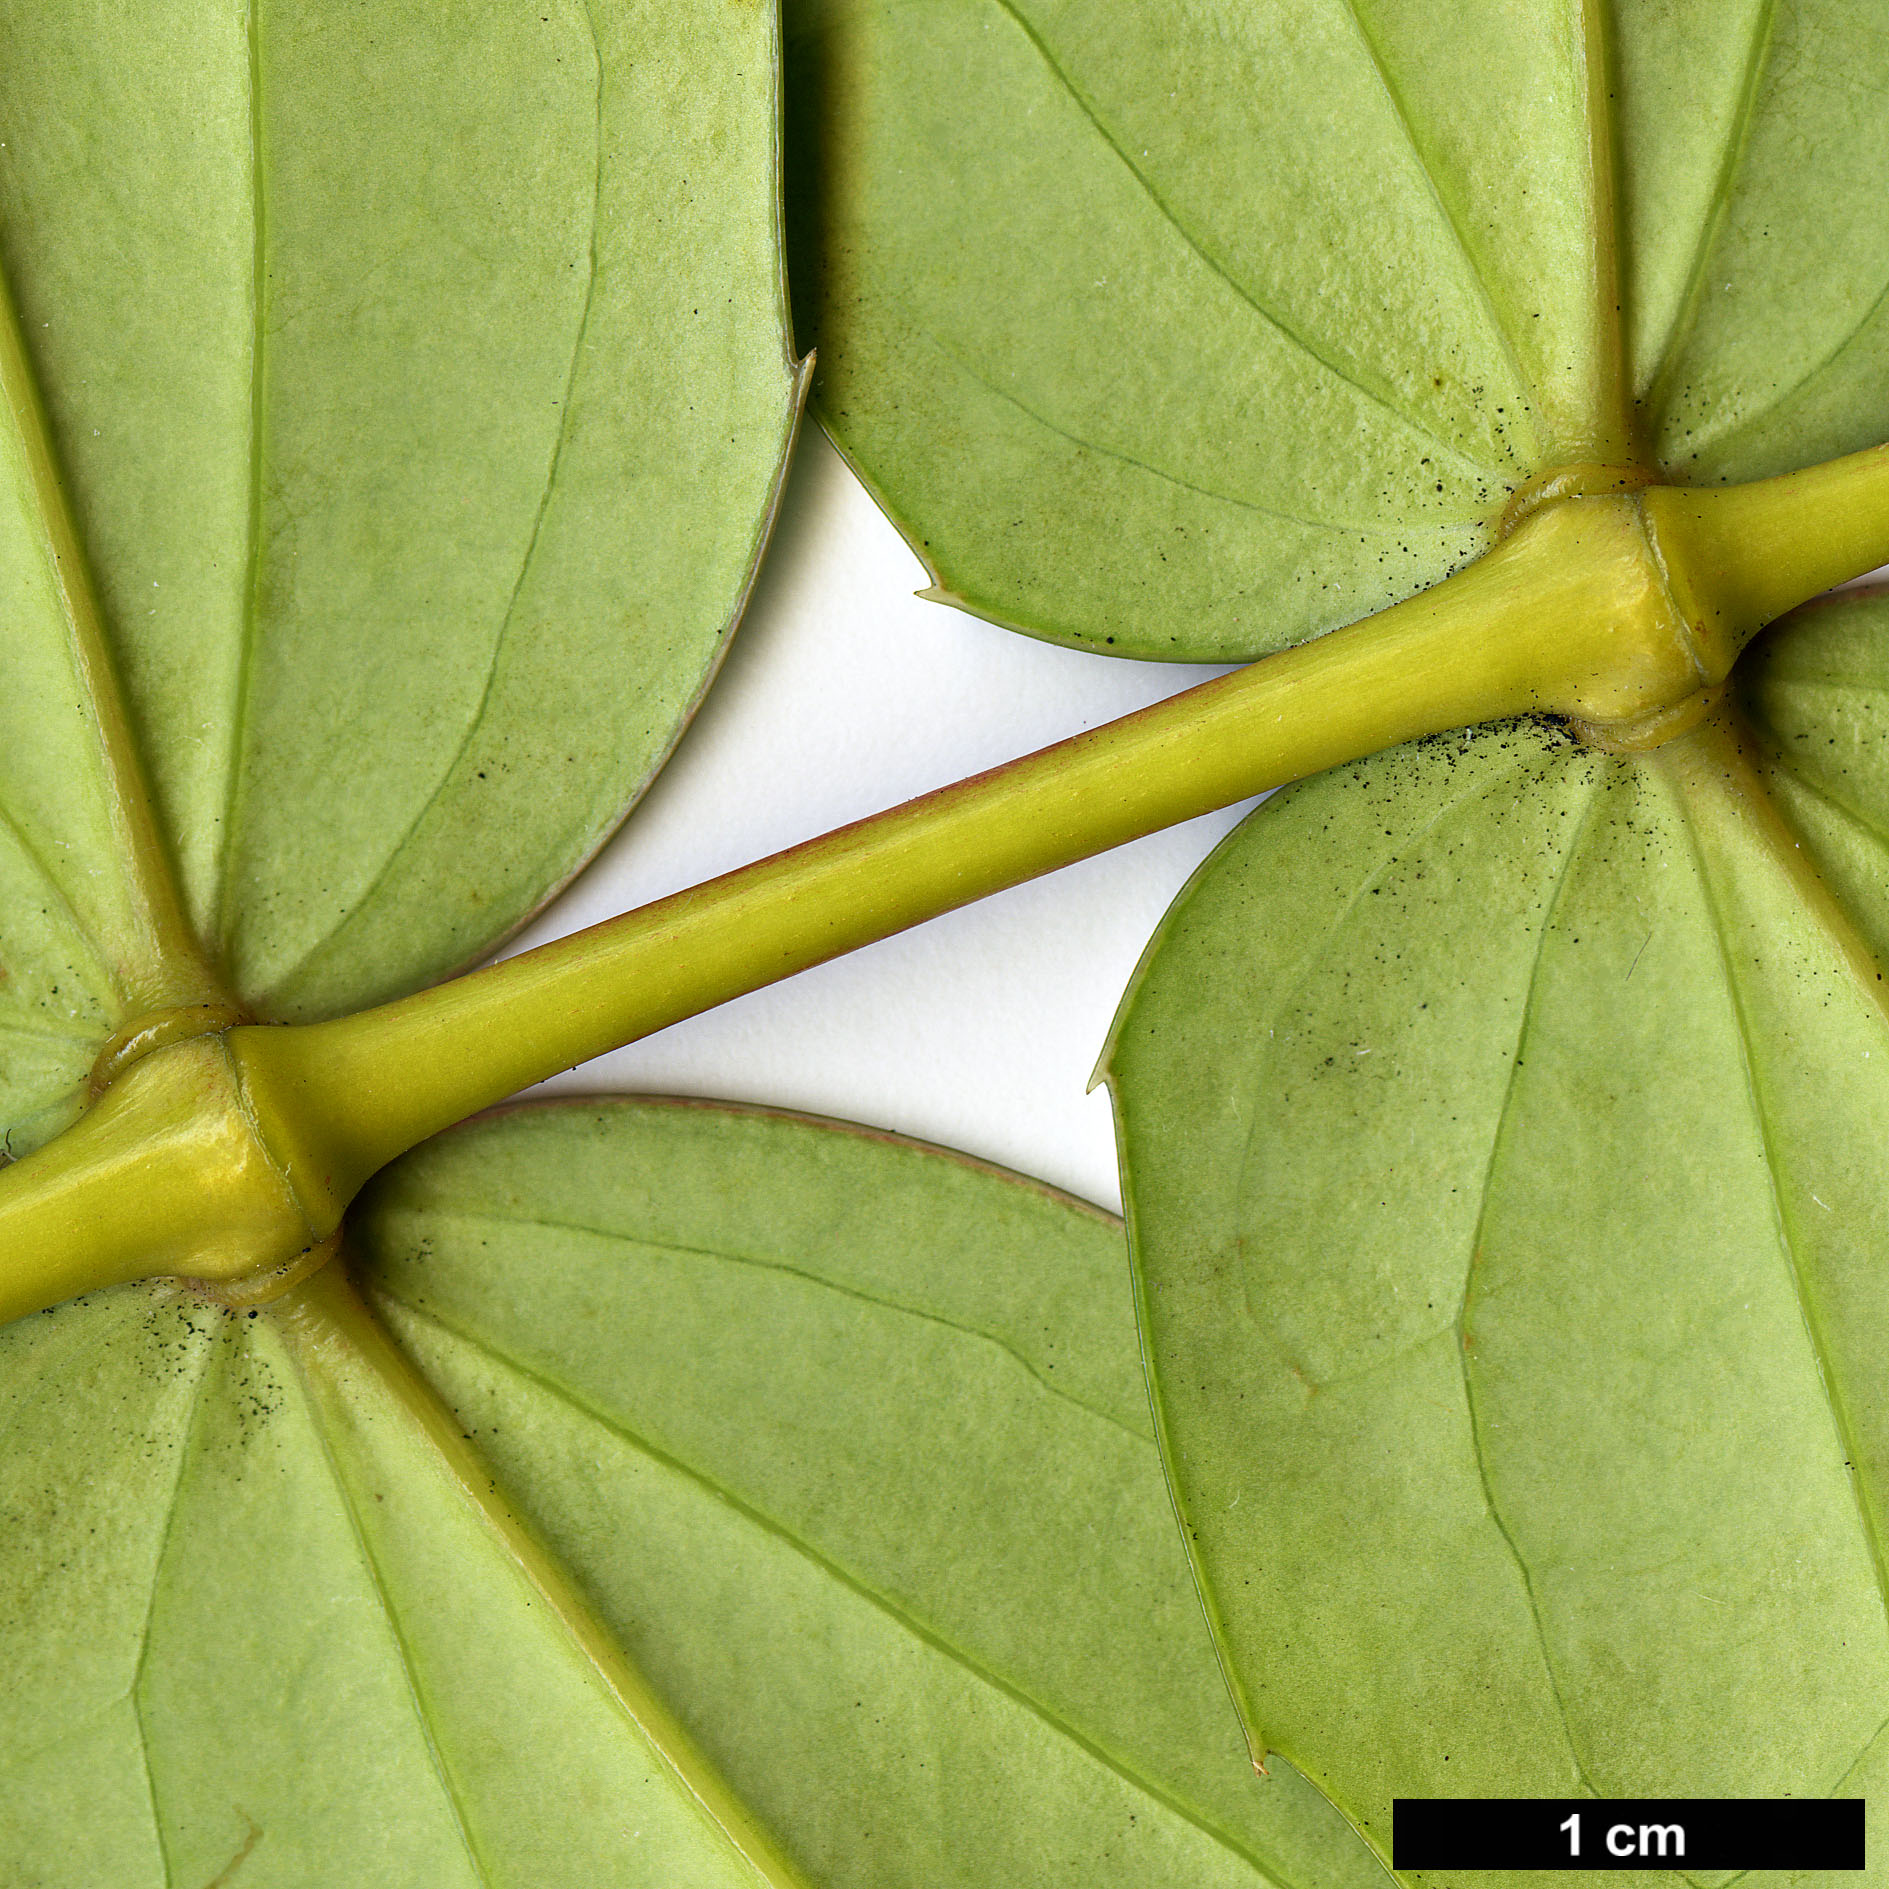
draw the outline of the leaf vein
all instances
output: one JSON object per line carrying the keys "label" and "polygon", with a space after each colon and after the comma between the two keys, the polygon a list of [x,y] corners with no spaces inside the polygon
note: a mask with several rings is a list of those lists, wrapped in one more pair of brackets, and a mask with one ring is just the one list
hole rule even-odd
{"label": "leaf vein", "polygon": [[1445,193],[1429,158],[1419,141],[1409,106],[1389,67],[1378,42],[1365,23],[1356,0],[1342,1],[1398,123],[1400,130],[1475,285],[1521,391],[1539,425],[1541,417],[1539,399],[1531,376],[1524,369],[1516,350],[1512,327],[1513,313],[1499,305],[1482,264],[1472,250],[1457,206]]}
{"label": "leaf vein", "polygon": [[[1330,961],[1332,944],[1390,872],[1451,822],[1491,798],[1533,763],[1525,758],[1444,803],[1437,812],[1386,854],[1377,867],[1363,878],[1341,911],[1309,942],[1287,981],[1281,978],[1276,997],[1254,1022],[1272,1025],[1299,996],[1316,972]],[[1250,1171],[1262,1133],[1269,1131],[1271,1124],[1262,1122],[1256,1109],[1248,1122],[1241,1152],[1241,1177]]]}
{"label": "leaf vein", "polygon": [[1712,196],[1700,229],[1682,300],[1652,380],[1648,405],[1658,420],[1662,419],[1682,350],[1696,324],[1711,261],[1729,211],[1735,181],[1747,154],[1765,65],[1768,60],[1775,24],[1776,0],[1761,0],[1747,47],[1739,103],[1728,128],[1716,171]]}
{"label": "leaf vein", "polygon": [[1866,1763],[1875,1749],[1889,1732],[1889,1717],[1885,1717],[1883,1721],[1863,1744],[1856,1757],[1833,1786],[1829,1794],[1834,1796],[1841,1792],[1849,1785]]}
{"label": "leaf vein", "polygon": [[93,959],[88,980],[88,990],[103,1011],[114,1011],[121,1007],[122,1001],[107,970],[96,958],[94,944],[70,899],[39,850],[16,819],[0,805],[0,829],[12,839],[20,854],[46,888],[72,936],[81,943],[87,956]]}
{"label": "leaf vein", "polygon": [[1889,852],[1889,828],[1866,808],[1843,795],[1831,784],[1793,763],[1789,755],[1767,742],[1771,758],[1777,769],[1884,850]]}
{"label": "leaf vein", "polygon": [[560,405],[559,425],[520,563],[493,641],[479,699],[451,757],[443,764],[434,787],[409,820],[366,887],[276,982],[287,985],[302,975],[373,900],[392,877],[430,814],[445,796],[490,714],[503,658],[516,625],[519,603],[535,563],[570,436],[574,401],[596,298],[604,161],[604,64],[590,0],[584,0],[583,13],[594,62],[593,120],[595,144],[585,293],[571,348]]}
{"label": "leaf vein", "polygon": [[[1774,412],[1788,401],[1797,397],[1814,381],[1832,369],[1842,357],[1858,342],[1889,300],[1889,279],[1864,312],[1817,363],[1804,372],[1786,391],[1776,397],[1766,412]],[[1740,421],[1741,428],[1761,416],[1755,415]]]}
{"label": "leaf vein", "polygon": [[1023,1351],[999,1334],[823,1276],[776,1258],[695,1247],[671,1241],[648,1239],[581,1222],[541,1215],[518,1216],[483,1209],[455,1211],[450,1217],[464,1221],[510,1226],[536,1226],[582,1235],[616,1244],[630,1244],[662,1253],[741,1266],[789,1277],[863,1304],[932,1324],[987,1344],[1004,1354],[1046,1393],[1076,1407],[1145,1444],[1152,1442],[1152,1432],[1135,1429],[1133,1425],[1051,1380]]}
{"label": "leaf vein", "polygon": [[243,778],[243,759],[251,715],[263,567],[263,503],[268,233],[262,122],[260,22],[261,0],[251,0],[246,21],[252,243],[250,297],[250,380],[245,567],[227,753],[224,759],[223,806],[217,841],[217,935],[227,959],[235,915],[231,873]]}
{"label": "leaf vein", "polygon": [[1597,782],[1576,827],[1542,917],[1541,927],[1524,997],[1515,1044],[1483,1178],[1476,1221],[1465,1266],[1463,1293],[1454,1323],[1455,1345],[1470,1432],[1471,1450],[1485,1507],[1515,1566],[1534,1629],[1543,1669],[1573,1765],[1586,1790],[1600,1795],[1588,1774],[1575,1737],[1531,1571],[1495,1495],[1488,1471],[1485,1434],[1468,1355],[1468,1329],[1474,1286],[1498,1167],[1536,1015],[1547,946],[1573,870],[1605,790]]}
{"label": "leaf vein", "polygon": [[362,1568],[370,1583],[397,1653],[415,1720],[431,1768],[449,1810],[469,1864],[483,1889],[495,1889],[495,1879],[473,1833],[460,1790],[440,1748],[428,1695],[380,1563],[369,1542],[354,1494],[335,1456],[322,1413],[307,1379],[305,1363],[297,1356],[297,1380],[308,1420],[346,1517]]}
{"label": "leaf vein", "polygon": [[1284,522],[1314,530],[1396,537],[1405,535],[1402,526],[1310,517],[1197,483],[1117,448],[1066,428],[1027,403],[1020,395],[999,385],[974,366],[957,348],[928,328],[921,331],[965,375],[999,399],[1014,407],[1033,423],[1076,446],[1206,498]]}
{"label": "leaf vein", "polygon": [[1265,304],[1184,221],[1101,117],[1094,105],[1057,60],[1042,37],[1011,0],[989,0],[992,5],[1009,17],[1153,206],[1199,260],[1293,349],[1415,434],[1480,474],[1489,470],[1395,402],[1386,391],[1368,385],[1279,312]]}
{"label": "leaf vein", "polygon": [[1843,1463],[1862,1538],[1868,1553],[1879,1605],[1889,1628],[1889,1566],[1879,1528],[1864,1492],[1860,1464],[1864,1458],[1838,1386],[1823,1314],[1799,1256],[1800,1237],[1793,1225],[1777,1143],[1776,1127],[1764,1097],[1756,1049],[1743,990],[1734,968],[1724,913],[1706,861],[1687,795],[1679,795],[1680,814],[1710,921],[1719,967],[1736,1030],[1747,1101],[1762,1150],[1778,1245],[1816,1367],[1824,1404]]}
{"label": "leaf vein", "polygon": [[196,1449],[205,1406],[203,1392],[215,1345],[203,1346],[184,1417],[177,1459],[151,1574],[151,1581],[139,1642],[138,1657],[127,1693],[138,1732],[140,1760],[152,1825],[167,1888],[175,1881],[175,1872],[151,1764],[151,1736],[145,1688],[160,1588],[172,1546],[174,1529],[190,1458]]}
{"label": "leaf vein", "polygon": [[1130,1785],[1248,1864],[1273,1878],[1284,1889],[1295,1889],[1289,1876],[1103,1745],[1077,1729],[1051,1707],[854,1574],[712,1474],[670,1453],[576,1391],[451,1320],[400,1300],[410,1314],[448,1334],[592,1422],[649,1461],[681,1477],[724,1504],[744,1520],[798,1554],[818,1570],[979,1681],[991,1687]]}

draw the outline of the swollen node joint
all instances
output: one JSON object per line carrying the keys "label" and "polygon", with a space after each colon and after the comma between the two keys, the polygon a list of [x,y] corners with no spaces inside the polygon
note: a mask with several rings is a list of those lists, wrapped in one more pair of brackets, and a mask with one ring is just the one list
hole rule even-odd
{"label": "swollen node joint", "polygon": [[1570,731],[1585,745],[1604,752],[1620,754],[1642,752],[1657,748],[1696,727],[1716,710],[1724,698],[1726,688],[1722,685],[1701,688],[1680,701],[1642,715],[1611,723],[1570,718]]}
{"label": "swollen node joint", "polygon": [[129,1067],[160,1048],[201,1035],[217,1034],[249,1020],[244,1012],[232,1005],[209,1003],[146,1013],[127,1022],[106,1041],[94,1062],[87,1084],[88,1101],[96,1101]]}
{"label": "swollen node joint", "polygon": [[340,1251],[342,1236],[340,1229],[279,1264],[261,1272],[220,1279],[178,1276],[174,1283],[207,1300],[232,1309],[253,1309],[278,1299],[333,1260]]}
{"label": "swollen node joint", "polygon": [[1647,467],[1580,463],[1549,468],[1520,486],[1510,498],[1498,521],[1497,539],[1506,539],[1531,515],[1549,503],[1565,499],[1589,497],[1609,497],[1640,490],[1655,482],[1655,473]]}

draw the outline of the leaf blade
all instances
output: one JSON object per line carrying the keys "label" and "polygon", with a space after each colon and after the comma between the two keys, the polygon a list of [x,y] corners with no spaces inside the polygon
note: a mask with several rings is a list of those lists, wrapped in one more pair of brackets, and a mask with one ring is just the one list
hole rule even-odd
{"label": "leaf blade", "polygon": [[[397,1632],[434,1751],[480,1877],[594,1880],[598,1871],[659,1869],[666,1879],[701,1885],[760,1882],[772,1889],[795,1889],[799,1879],[691,1747],[592,1618],[584,1602],[516,1520],[447,1414],[338,1275],[328,1274],[301,1293],[283,1321],[375,1586]],[[525,1605],[499,1611],[466,1645],[466,1571],[482,1551]],[[394,1521],[381,1505],[385,1491],[412,1500],[417,1471],[446,1484],[453,1502],[417,1527],[411,1513]],[[528,1740],[514,1734],[495,1749],[491,1730],[503,1717],[524,1711],[536,1720]],[[587,1814],[575,1823],[546,1813],[553,1778]],[[639,1828],[609,1827],[625,1805]]]}
{"label": "leaf blade", "polygon": [[[1250,1721],[1377,1827],[1392,1795],[1714,1792],[1832,1790],[1870,1744],[1889,1682],[1877,1516],[1881,1450],[1857,1413],[1883,1317],[1871,1220],[1847,1191],[1873,1170],[1874,1064],[1882,1017],[1711,747],[1681,742],[1650,763],[1605,762],[1517,733],[1388,757],[1299,791],[1229,846],[1171,918],[1120,1020],[1113,1063],[1143,1295],[1172,1470]],[[1529,791],[1515,800],[1504,745],[1528,755]],[[1339,928],[1297,929],[1338,896]],[[1421,811],[1467,806],[1455,829]]]}
{"label": "leaf blade", "polygon": [[1889,428],[1879,390],[1889,249],[1869,208],[1870,184],[1882,161],[1879,100],[1866,77],[1877,69],[1881,30],[1880,9],[1867,5],[1782,9],[1757,17],[1748,61],[1747,91],[1740,137],[1720,176],[1715,214],[1701,237],[1693,294],[1651,391],[1648,423],[1658,458],[1688,482],[1746,479],[1824,459],[1879,440]]}
{"label": "leaf blade", "polygon": [[[1507,343],[1366,39],[1342,6],[1283,21],[1097,15],[1080,8],[810,6],[790,16],[790,134],[803,334],[821,345],[819,402],[830,427],[950,594],[982,613],[1050,637],[1165,658],[1254,655],[1399,597],[1484,546],[1489,518],[1537,453]],[[1380,216],[1435,269],[1420,306],[1405,303],[1406,279],[1357,248],[1325,243],[1328,222]],[[1320,170],[1339,125],[1375,159],[1354,171]],[[1407,351],[1379,341],[1399,330],[1424,337]],[[1293,575],[1313,555],[1323,590]]]}
{"label": "leaf blade", "polygon": [[[1141,1393],[1122,1301],[1091,1303],[1120,1237],[1097,1217],[951,1158],[832,1127],[714,1106],[618,1103],[520,1112],[435,1146],[384,1183],[371,1208],[376,1298],[592,1593],[724,1768],[822,1881],[1002,1881],[1085,1856],[1105,1881],[1125,1866],[1245,1882],[1268,1824],[1237,1808],[1250,1785],[1204,1642],[1182,1659],[1171,1638],[1193,1609],[1145,1436],[1132,1428]],[[1289,1801],[1268,1813],[1274,1842],[1329,1870],[1344,1857],[1307,1803]],[[956,1440],[943,1501],[912,1483],[940,1426]],[[1083,1517],[1103,1529],[1110,1563],[1051,1576],[1091,1536]],[[643,1555],[625,1564],[609,1545],[629,1514]],[[1064,1619],[1102,1605],[1118,1629],[1102,1636]],[[1029,1272],[998,1256],[1033,1249]]]}
{"label": "leaf blade", "polygon": [[[6,1456],[0,1491],[41,1490],[41,1521],[0,1536],[0,1594],[40,1611],[8,1622],[45,1652],[0,1702],[9,1752],[84,1719],[93,1695],[141,1715],[151,1753],[94,1747],[86,1789],[130,1792],[145,1865],[119,1845],[111,1880],[162,1876],[154,1830],[178,1872],[218,1870],[241,1848],[258,1881],[309,1881],[346,1853],[361,1880],[642,1881],[625,1825],[694,1811],[647,1762],[649,1747],[615,1707],[598,1729],[599,1672],[624,1650],[686,1709],[703,1741],[824,1882],[1026,1882],[1082,1862],[1096,1879],[1253,1885],[1376,1881],[1376,1864],[1303,1780],[1250,1772],[1203,1638],[1145,1426],[1115,1222],[972,1163],[858,1131],[704,1105],[527,1108],[438,1144],[385,1182],[365,1221],[372,1287],[417,1363],[457,1406],[449,1416],[336,1278],[253,1318],[132,1287],[10,1327],[0,1349],[9,1408],[44,1433]],[[687,1357],[673,1346],[677,1322],[719,1317],[727,1294],[639,1296],[647,1267],[711,1279],[727,1245],[745,1330]],[[665,1357],[667,1376],[698,1374],[695,1408],[627,1409],[628,1386]],[[43,1874],[33,1799],[0,1788],[0,1829]],[[910,1442],[941,1421],[959,1445],[944,1499]],[[893,1375],[820,1420],[816,1403],[869,1359]],[[495,1493],[498,1478],[592,1598],[581,1601]],[[637,1249],[643,1234],[708,1215],[725,1239]],[[768,1439],[800,1437],[796,1459],[767,1464],[736,1435],[743,1408]],[[595,1815],[565,1816],[577,1779],[615,1777]],[[162,1406],[169,1447],[134,1447],[140,1410]],[[726,1187],[730,1147],[747,1147],[751,1192]],[[671,1875],[705,1853],[677,1839],[663,1852]],[[76,1635],[97,1650],[81,1672],[59,1655]],[[571,1234],[573,1200],[613,1231]],[[578,1616],[593,1607],[609,1634],[589,1649]],[[121,1523],[112,1543],[90,1528],[98,1501]],[[771,1223],[786,1252],[755,1252],[747,1237]],[[1105,1624],[1044,1613],[1049,1592]],[[848,1421],[877,1408],[876,1435],[852,1435]],[[98,1394],[70,1365],[97,1356]],[[93,1490],[92,1449],[117,1469]],[[1017,1458],[1018,1421],[1041,1449]],[[902,1481],[897,1515],[874,1513]]]}
{"label": "leaf blade", "polygon": [[[0,97],[8,254],[120,664],[199,933],[215,940],[251,1008],[323,1014],[403,990],[483,954],[589,857],[662,760],[715,665],[764,541],[799,404],[778,253],[773,117],[777,54],[767,8],[718,14],[712,44],[671,17],[617,0],[563,0],[528,16],[471,0],[362,18],[287,1],[235,19],[188,8],[150,45],[103,12],[89,31],[30,7],[9,25],[16,60]],[[122,124],[144,174],[135,194],[92,145]],[[120,321],[122,269],[150,279],[151,300]]]}

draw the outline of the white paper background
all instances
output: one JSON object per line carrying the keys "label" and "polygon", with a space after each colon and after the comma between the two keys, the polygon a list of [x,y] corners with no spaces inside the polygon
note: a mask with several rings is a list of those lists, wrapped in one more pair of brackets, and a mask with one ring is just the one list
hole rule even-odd
{"label": "white paper background", "polygon": [[[756,592],[719,679],[676,753],[626,827],[592,867],[511,949],[524,949],[1102,722],[1221,672],[1173,664],[1146,664],[1054,648],[912,595],[927,580],[922,568],[809,418]],[[1251,801],[1011,891],[667,1030],[546,1084],[541,1092],[642,1091],[765,1102],[890,1128],[1013,1166],[1115,1209],[1119,1196],[1107,1095],[1085,1093],[1117,1003],[1150,934],[1177,890]]]}

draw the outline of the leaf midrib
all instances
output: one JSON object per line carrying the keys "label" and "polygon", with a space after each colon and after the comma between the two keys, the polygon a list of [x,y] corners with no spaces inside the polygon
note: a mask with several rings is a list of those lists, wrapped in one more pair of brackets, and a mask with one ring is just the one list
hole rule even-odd
{"label": "leaf midrib", "polygon": [[[1787,1202],[1771,1111],[1766,1104],[1743,990],[1734,969],[1724,913],[1704,853],[1688,794],[1673,794],[1691,853],[1695,876],[1704,900],[1725,995],[1734,1020],[1747,1103],[1762,1151],[1777,1238],[1789,1284],[1816,1365],[1819,1389],[1845,1469],[1845,1478],[1871,1565],[1878,1605],[1889,1635],[1889,1556],[1862,1484],[1863,1451],[1858,1447],[1853,1423],[1835,1380],[1824,1317],[1798,1256],[1799,1237]],[[1740,790],[1727,785],[1723,791],[1736,796]]]}
{"label": "leaf midrib", "polygon": [[[50,422],[10,285],[0,278],[0,425],[10,429],[25,487],[26,506],[79,701],[75,705],[96,759],[98,788],[110,841],[117,850],[125,909],[95,932],[81,924],[79,934],[112,974],[114,1020],[154,1003],[221,1001],[221,992],[183,913],[166,841],[159,829],[138,745],[128,718],[85,552],[50,430]],[[68,912],[73,908],[22,829],[8,823],[38,874],[52,882]]]}

